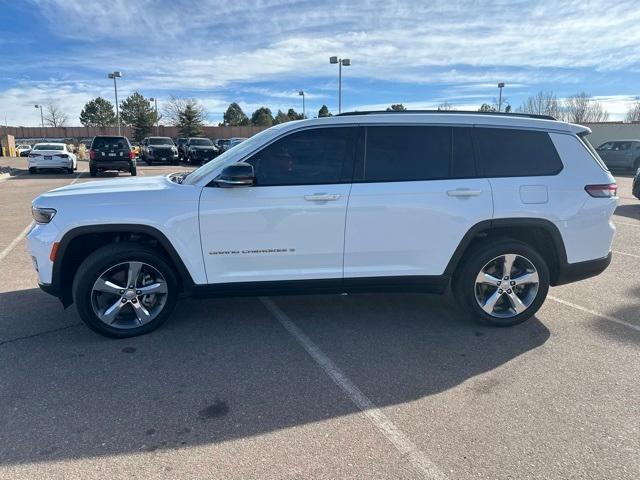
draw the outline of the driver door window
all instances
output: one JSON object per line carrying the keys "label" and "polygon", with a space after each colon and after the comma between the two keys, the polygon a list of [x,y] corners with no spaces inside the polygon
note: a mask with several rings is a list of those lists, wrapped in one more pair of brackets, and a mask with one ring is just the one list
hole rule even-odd
{"label": "driver door window", "polygon": [[357,129],[350,127],[336,127],[312,129],[296,132],[278,140],[252,156],[247,162],[253,166],[256,178],[256,186],[316,185],[341,183],[351,180],[355,142],[353,138]]}

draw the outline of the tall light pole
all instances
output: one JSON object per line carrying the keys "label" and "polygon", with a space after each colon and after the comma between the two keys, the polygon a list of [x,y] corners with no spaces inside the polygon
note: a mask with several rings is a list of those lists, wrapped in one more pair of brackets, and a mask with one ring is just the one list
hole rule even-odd
{"label": "tall light pole", "polygon": [[303,90],[301,90],[298,92],[299,96],[302,96],[303,114],[303,119],[306,118],[306,113],[305,98],[305,94]]}
{"label": "tall light pole", "polygon": [[113,79],[114,85],[116,112],[117,121],[118,135],[119,137],[121,134],[121,128],[119,114],[119,109],[117,93],[117,87],[116,78],[118,78],[122,77],[122,73],[119,71],[115,71],[113,72],[108,74],[108,79]]}
{"label": "tall light pole", "polygon": [[40,110],[41,118],[42,136],[42,140],[44,140],[44,125],[43,114],[42,105],[40,104],[41,105],[37,105],[33,106],[37,109],[39,108]]}
{"label": "tall light pole", "polygon": [[159,136],[159,124],[158,109],[157,98],[153,97],[150,97],[149,100],[154,102],[155,103],[155,107],[156,125],[156,135]]}
{"label": "tall light pole", "polygon": [[350,59],[341,59],[336,56],[332,56],[330,59],[330,64],[338,64],[339,66],[339,103],[339,113],[341,113],[342,94],[341,93],[341,78],[342,76],[341,71],[343,66],[350,66],[351,64]]}
{"label": "tall light pole", "polygon": [[505,84],[504,82],[500,82],[498,83],[499,93],[498,112],[501,112],[502,92],[503,87],[504,89]]}

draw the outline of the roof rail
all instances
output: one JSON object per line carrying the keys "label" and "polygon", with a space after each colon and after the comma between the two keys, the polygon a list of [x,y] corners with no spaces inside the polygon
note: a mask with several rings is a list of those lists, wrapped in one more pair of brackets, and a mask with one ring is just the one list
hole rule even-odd
{"label": "roof rail", "polygon": [[525,117],[530,118],[550,120],[557,120],[554,116],[547,115],[523,113],[489,112],[474,111],[454,110],[404,110],[400,111],[392,110],[379,110],[377,111],[357,111],[341,113],[335,116],[353,116],[360,115],[383,114],[459,114],[484,115],[507,116]]}

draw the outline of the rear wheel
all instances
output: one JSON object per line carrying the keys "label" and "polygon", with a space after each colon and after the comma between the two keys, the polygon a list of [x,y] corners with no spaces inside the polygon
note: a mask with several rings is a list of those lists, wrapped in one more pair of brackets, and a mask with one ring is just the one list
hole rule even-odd
{"label": "rear wheel", "polygon": [[94,252],[82,263],[75,276],[73,284],[73,294],[81,319],[93,330],[104,335],[117,338],[124,338],[145,334],[159,327],[171,314],[178,297],[178,282],[171,266],[157,251],[138,244],[124,242],[105,246]]}
{"label": "rear wheel", "polygon": [[549,286],[549,269],[543,257],[535,250],[525,243],[514,240],[504,239],[490,243],[484,242],[465,255],[464,262],[454,284],[454,291],[459,302],[468,312],[487,323],[497,326],[511,326],[523,322],[535,314],[545,300]]}

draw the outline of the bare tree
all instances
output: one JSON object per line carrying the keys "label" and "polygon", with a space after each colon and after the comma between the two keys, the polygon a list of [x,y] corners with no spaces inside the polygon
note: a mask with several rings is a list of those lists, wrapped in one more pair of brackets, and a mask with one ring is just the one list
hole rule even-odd
{"label": "bare tree", "polygon": [[595,100],[585,92],[581,92],[565,99],[563,103],[563,114],[564,120],[573,123],[593,123],[606,121],[609,117],[609,113],[599,101]]}
{"label": "bare tree", "polygon": [[640,122],[640,97],[636,97],[636,99],[635,103],[631,106],[627,112],[625,119],[626,122]]}
{"label": "bare tree", "polygon": [[43,117],[46,124],[53,127],[60,127],[65,126],[68,120],[68,116],[57,104],[53,103],[48,103],[45,110]]}
{"label": "bare tree", "polygon": [[447,101],[444,101],[444,102],[438,105],[437,108],[438,111],[448,111],[455,110],[455,106]]}
{"label": "bare tree", "polygon": [[521,104],[517,111],[521,113],[525,113],[543,115],[548,115],[557,118],[561,118],[561,108],[560,103],[553,92],[549,92],[539,91],[536,95],[530,96],[525,100]]}
{"label": "bare tree", "polygon": [[207,116],[207,113],[203,106],[198,103],[195,99],[190,99],[178,98],[171,96],[164,106],[163,111],[164,115],[160,118],[165,118],[171,126],[178,126],[181,122],[181,117],[188,108],[197,112],[198,117],[204,120]]}

